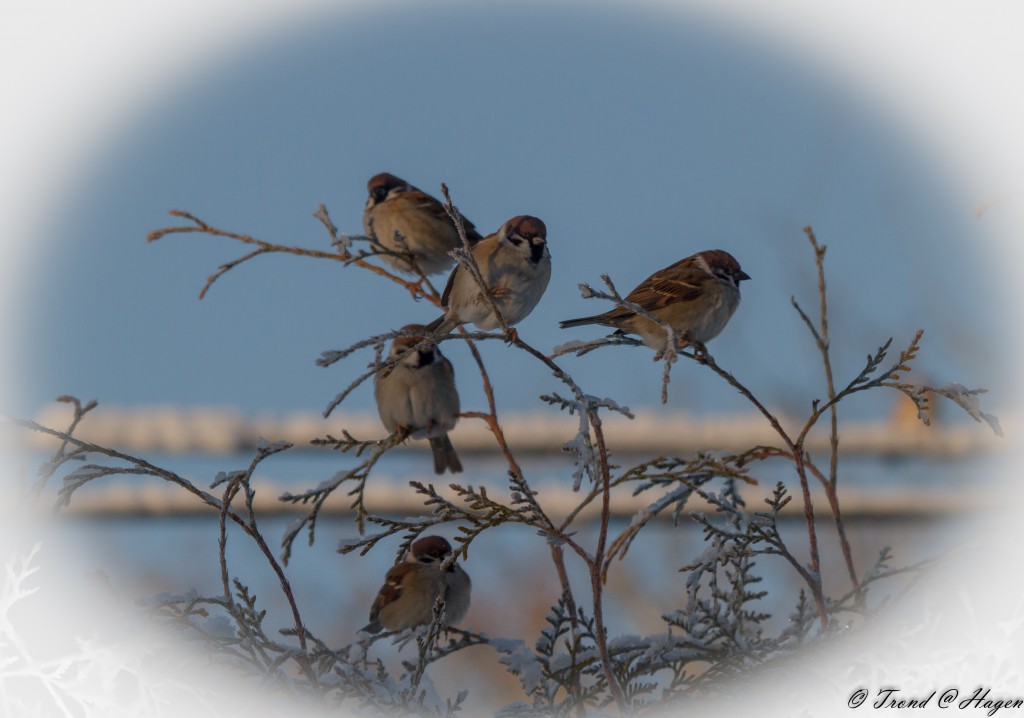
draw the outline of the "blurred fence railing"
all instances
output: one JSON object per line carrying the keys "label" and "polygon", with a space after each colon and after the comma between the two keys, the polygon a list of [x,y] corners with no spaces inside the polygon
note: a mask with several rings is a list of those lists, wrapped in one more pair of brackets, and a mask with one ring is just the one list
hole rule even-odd
{"label": "blurred fence railing", "polygon": [[[136,409],[101,407],[93,411],[75,433],[84,440],[130,452],[210,453],[225,454],[253,448],[260,439],[292,442],[299,449],[310,446],[310,440],[327,435],[341,436],[344,429],[359,440],[382,438],[386,435],[375,414],[348,414],[324,418],[312,412],[281,415],[261,414],[247,416],[235,410],[214,408],[147,407]],[[615,415],[604,419],[611,451],[651,455],[684,455],[698,451],[741,451],[759,444],[776,445],[779,440],[762,416],[751,414],[708,416],[646,412],[633,420]],[[999,451],[1011,442],[995,436],[985,426],[968,422],[928,427],[903,414],[869,424],[846,420],[841,427],[841,452],[882,456],[920,455],[962,457]],[[579,426],[576,417],[561,414],[507,412],[500,416],[509,445],[519,454],[559,453],[563,445],[574,437]],[[494,439],[483,422],[468,419],[461,421],[450,435],[460,454],[497,451]],[[71,415],[66,406],[57,405],[40,414],[36,421],[54,428],[66,427]],[[55,445],[51,437],[24,431],[16,438],[28,448],[44,451]],[[806,448],[812,452],[829,451],[826,421],[807,439]],[[424,442],[409,442],[410,450],[425,450]],[[1012,437],[1012,425],[1004,418],[1005,434]],[[781,416],[783,426],[798,426]]]}

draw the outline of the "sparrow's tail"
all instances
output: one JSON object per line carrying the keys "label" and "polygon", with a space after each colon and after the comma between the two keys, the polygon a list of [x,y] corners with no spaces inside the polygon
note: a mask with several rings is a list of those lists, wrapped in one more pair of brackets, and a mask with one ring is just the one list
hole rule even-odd
{"label": "sparrow's tail", "polygon": [[458,325],[446,319],[446,315],[442,315],[424,326],[430,332],[438,334],[446,334],[452,331],[452,330]]}
{"label": "sparrow's tail", "polygon": [[444,434],[438,437],[430,438],[429,442],[433,453],[435,473],[439,475],[444,473],[446,469],[453,473],[458,473],[463,471],[463,467],[447,434]]}
{"label": "sparrow's tail", "polygon": [[603,315],[595,315],[593,316],[561,321],[559,323],[560,328],[568,328],[593,324],[600,324],[607,318]]}
{"label": "sparrow's tail", "polygon": [[371,622],[359,630],[361,633],[374,634],[378,633],[382,630],[382,626],[378,619],[374,618]]}

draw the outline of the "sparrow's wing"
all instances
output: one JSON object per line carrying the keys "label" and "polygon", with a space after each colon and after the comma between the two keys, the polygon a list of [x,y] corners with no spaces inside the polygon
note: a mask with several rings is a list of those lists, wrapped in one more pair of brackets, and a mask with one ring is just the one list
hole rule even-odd
{"label": "sparrow's wing", "polygon": [[443,358],[439,364],[444,378],[448,383],[449,385],[454,386],[454,372],[452,363],[447,358]]}
{"label": "sparrow's wing", "polygon": [[[453,223],[441,202],[429,194],[416,189],[400,194],[395,200],[409,203],[410,209],[427,214],[442,222]],[[480,240],[481,236],[472,222],[460,213],[468,241],[471,245]]]}
{"label": "sparrow's wing", "polygon": [[[449,276],[449,277],[441,297],[441,306],[443,309],[447,309],[449,305],[449,300],[452,289],[455,282],[456,276],[462,269],[462,264],[457,264]],[[433,331],[437,328],[432,323],[427,327]]]}
{"label": "sparrow's wing", "polygon": [[[474,245],[473,252],[474,259],[477,261],[478,266],[483,264],[481,259],[494,251],[498,242],[497,238],[497,234],[493,234],[480,240]],[[447,283],[441,297],[441,307],[448,309],[450,296],[454,286],[457,276],[465,272],[461,264],[457,264],[450,275]],[[432,327],[428,325],[428,328],[435,329],[437,327]]]}
{"label": "sparrow's wing", "polygon": [[402,594],[402,585],[405,575],[416,568],[416,564],[406,563],[400,563],[390,569],[386,575],[385,582],[379,591],[372,605],[370,613],[370,624],[376,623],[380,613],[385,607],[399,600]]}
{"label": "sparrow's wing", "polygon": [[636,287],[625,299],[629,302],[634,303],[649,311],[660,309],[675,303],[693,301],[703,294],[703,283],[707,277],[707,273],[692,264],[687,258],[653,274]]}

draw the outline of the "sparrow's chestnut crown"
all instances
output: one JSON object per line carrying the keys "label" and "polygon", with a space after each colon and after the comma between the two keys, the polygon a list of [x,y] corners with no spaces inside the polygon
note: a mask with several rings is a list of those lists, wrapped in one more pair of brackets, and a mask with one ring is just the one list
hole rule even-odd
{"label": "sparrow's chestnut crown", "polygon": [[382,201],[392,189],[403,186],[406,184],[403,180],[387,172],[377,174],[369,180],[367,186],[369,194],[378,201]]}
{"label": "sparrow's chestnut crown", "polygon": [[[392,345],[394,352],[403,351],[421,342],[426,337],[418,336],[399,336],[394,338]],[[410,324],[401,327],[400,331],[405,332],[427,333],[429,331],[425,326],[418,324]]]}
{"label": "sparrow's chestnut crown", "polygon": [[723,250],[707,250],[699,253],[699,254],[709,268],[713,270],[718,269],[732,275],[737,283],[743,280],[749,280],[750,276],[742,270],[737,260],[729,253]]}
{"label": "sparrow's chestnut crown", "polygon": [[418,540],[411,545],[410,551],[415,559],[422,563],[428,563],[439,562],[452,553],[451,546],[447,540],[440,536],[428,536]]}
{"label": "sparrow's chestnut crown", "polygon": [[520,215],[511,219],[506,223],[508,235],[516,234],[528,240],[538,237],[542,240],[546,240],[546,226],[544,222],[536,217],[528,215]]}

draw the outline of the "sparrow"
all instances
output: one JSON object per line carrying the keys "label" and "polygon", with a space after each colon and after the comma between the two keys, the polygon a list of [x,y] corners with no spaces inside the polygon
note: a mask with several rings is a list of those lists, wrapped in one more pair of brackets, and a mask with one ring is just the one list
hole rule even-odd
{"label": "sparrow", "polygon": [[[374,382],[374,394],[380,418],[386,429],[393,433],[401,433],[412,438],[428,438],[433,454],[435,473],[442,474],[446,469],[454,473],[462,472],[463,468],[448,435],[457,422],[460,406],[460,400],[455,384],[452,363],[442,355],[438,345],[431,345],[408,353],[388,371],[384,367],[377,371]],[[398,336],[391,343],[390,358],[398,357],[423,341],[419,336]],[[422,325],[410,324],[401,329],[406,332],[422,332],[426,330]]]}
{"label": "sparrow", "polygon": [[360,630],[365,633],[377,633],[383,629],[395,631],[430,623],[433,617],[433,607],[437,597],[443,595],[445,604],[445,626],[453,625],[464,617],[470,605],[471,583],[469,576],[461,567],[454,563],[442,571],[441,564],[452,552],[449,542],[441,536],[426,536],[413,543],[403,563],[398,563],[387,572],[385,582],[377,594],[370,611],[370,622]]}
{"label": "sparrow", "polygon": [[[448,270],[455,260],[448,253],[462,244],[454,223],[438,200],[390,173],[379,173],[368,181],[368,196],[363,215],[364,232],[375,239],[387,250],[396,254],[381,254],[385,262],[403,273],[416,273],[410,258],[426,276]],[[472,223],[462,216],[465,233],[471,245],[482,238]],[[396,239],[396,233],[401,236],[401,240]]]}
{"label": "sparrow", "polygon": [[[629,293],[625,301],[638,305],[671,327],[681,342],[703,344],[720,334],[740,303],[739,282],[750,279],[733,256],[722,250],[707,250],[695,254],[652,274]],[[638,335],[646,345],[660,352],[666,349],[667,336],[663,328],[649,318],[623,307],[617,307],[602,314],[559,322],[562,328],[593,324],[600,324]]]}
{"label": "sparrow", "polygon": [[[521,215],[508,220],[497,232],[482,239],[472,249],[472,254],[491,297],[508,326],[515,325],[530,314],[541,298],[550,280],[551,260],[547,246],[546,227],[543,221],[533,216]],[[442,296],[442,304],[445,314],[427,325],[427,329],[442,334],[449,332],[458,325],[471,323],[483,331],[500,327],[499,321],[482,295],[480,287],[466,268],[460,264],[452,271]]]}

